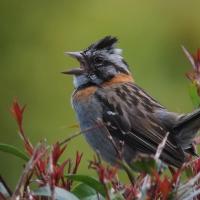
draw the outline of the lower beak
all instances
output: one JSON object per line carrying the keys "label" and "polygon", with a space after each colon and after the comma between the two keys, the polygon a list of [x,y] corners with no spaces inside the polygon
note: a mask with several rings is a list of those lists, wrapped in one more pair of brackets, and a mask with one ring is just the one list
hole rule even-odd
{"label": "lower beak", "polygon": [[[85,72],[84,68],[80,67],[76,67],[78,68],[71,69],[67,71],[62,72],[63,74],[74,75],[80,75],[84,73]],[[83,54],[82,56],[81,52],[65,52],[65,55],[68,55],[76,59],[81,63],[83,62]]]}
{"label": "lower beak", "polygon": [[82,68],[76,68],[66,71],[62,72],[63,74],[72,75],[80,75],[84,73],[86,71]]}

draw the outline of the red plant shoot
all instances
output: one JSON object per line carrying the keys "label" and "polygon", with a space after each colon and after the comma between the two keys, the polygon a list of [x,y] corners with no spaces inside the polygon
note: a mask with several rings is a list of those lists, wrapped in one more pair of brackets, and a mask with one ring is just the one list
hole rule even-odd
{"label": "red plant shoot", "polygon": [[193,55],[189,53],[185,47],[182,47],[184,52],[186,56],[190,62],[193,68],[194,69],[186,73],[186,77],[191,81],[193,82],[191,83],[194,83],[197,89],[198,94],[200,97],[200,48],[198,48],[196,54]]}
{"label": "red plant shoot", "polygon": [[21,106],[16,99],[15,99],[11,107],[11,112],[17,122],[19,129],[19,134],[22,139],[24,143],[24,145],[26,150],[29,155],[32,155],[33,151],[33,146],[30,142],[28,138],[26,136],[24,132],[23,125],[23,114],[26,106]]}

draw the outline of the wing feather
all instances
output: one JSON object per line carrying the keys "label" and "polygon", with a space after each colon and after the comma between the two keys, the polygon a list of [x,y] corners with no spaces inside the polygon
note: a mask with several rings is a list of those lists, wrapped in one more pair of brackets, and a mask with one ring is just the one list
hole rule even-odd
{"label": "wing feather", "polygon": [[[95,92],[95,96],[103,106],[103,121],[112,136],[122,140],[132,148],[139,152],[150,154],[155,154],[158,146],[162,141],[168,131],[166,127],[157,119],[153,113],[157,111],[155,110],[161,109],[165,110],[165,108],[159,104],[159,103],[146,93],[143,90],[133,83],[124,83],[122,84],[115,84],[108,87],[104,87],[99,89]],[[174,165],[178,167],[184,162],[185,157],[183,151],[180,150],[173,139],[172,134],[170,134],[162,154],[161,155],[161,159],[170,164]]]}

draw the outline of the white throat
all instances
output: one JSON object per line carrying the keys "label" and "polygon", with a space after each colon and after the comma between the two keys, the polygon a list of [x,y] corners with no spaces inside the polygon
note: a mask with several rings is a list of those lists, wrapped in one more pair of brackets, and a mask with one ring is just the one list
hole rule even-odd
{"label": "white throat", "polygon": [[84,74],[83,75],[75,76],[73,76],[73,83],[75,88],[79,88],[81,86],[89,83],[89,81],[88,77]]}

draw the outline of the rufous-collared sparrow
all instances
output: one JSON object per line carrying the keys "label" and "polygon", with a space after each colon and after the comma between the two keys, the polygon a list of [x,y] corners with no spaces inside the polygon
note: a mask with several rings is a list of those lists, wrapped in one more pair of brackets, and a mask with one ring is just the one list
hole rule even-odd
{"label": "rufous-collared sparrow", "polygon": [[200,127],[200,110],[187,114],[178,114],[167,110],[135,83],[131,74],[128,66],[121,54],[122,50],[115,47],[117,39],[111,36],[107,36],[102,39],[94,43],[84,50],[77,52],[68,52],[69,55],[77,59],[80,63],[80,67],[72,69],[63,73],[73,75],[75,90],[72,96],[72,104],[75,111],[82,130],[89,144],[101,155],[103,159],[113,164],[119,159],[117,148],[123,145],[122,157],[128,164],[132,161],[138,153],[149,154],[155,154],[158,146],[162,141],[166,134],[169,133],[168,139],[160,156],[161,159],[168,164],[179,167],[184,163],[188,154],[195,154],[192,145],[192,141]]}

